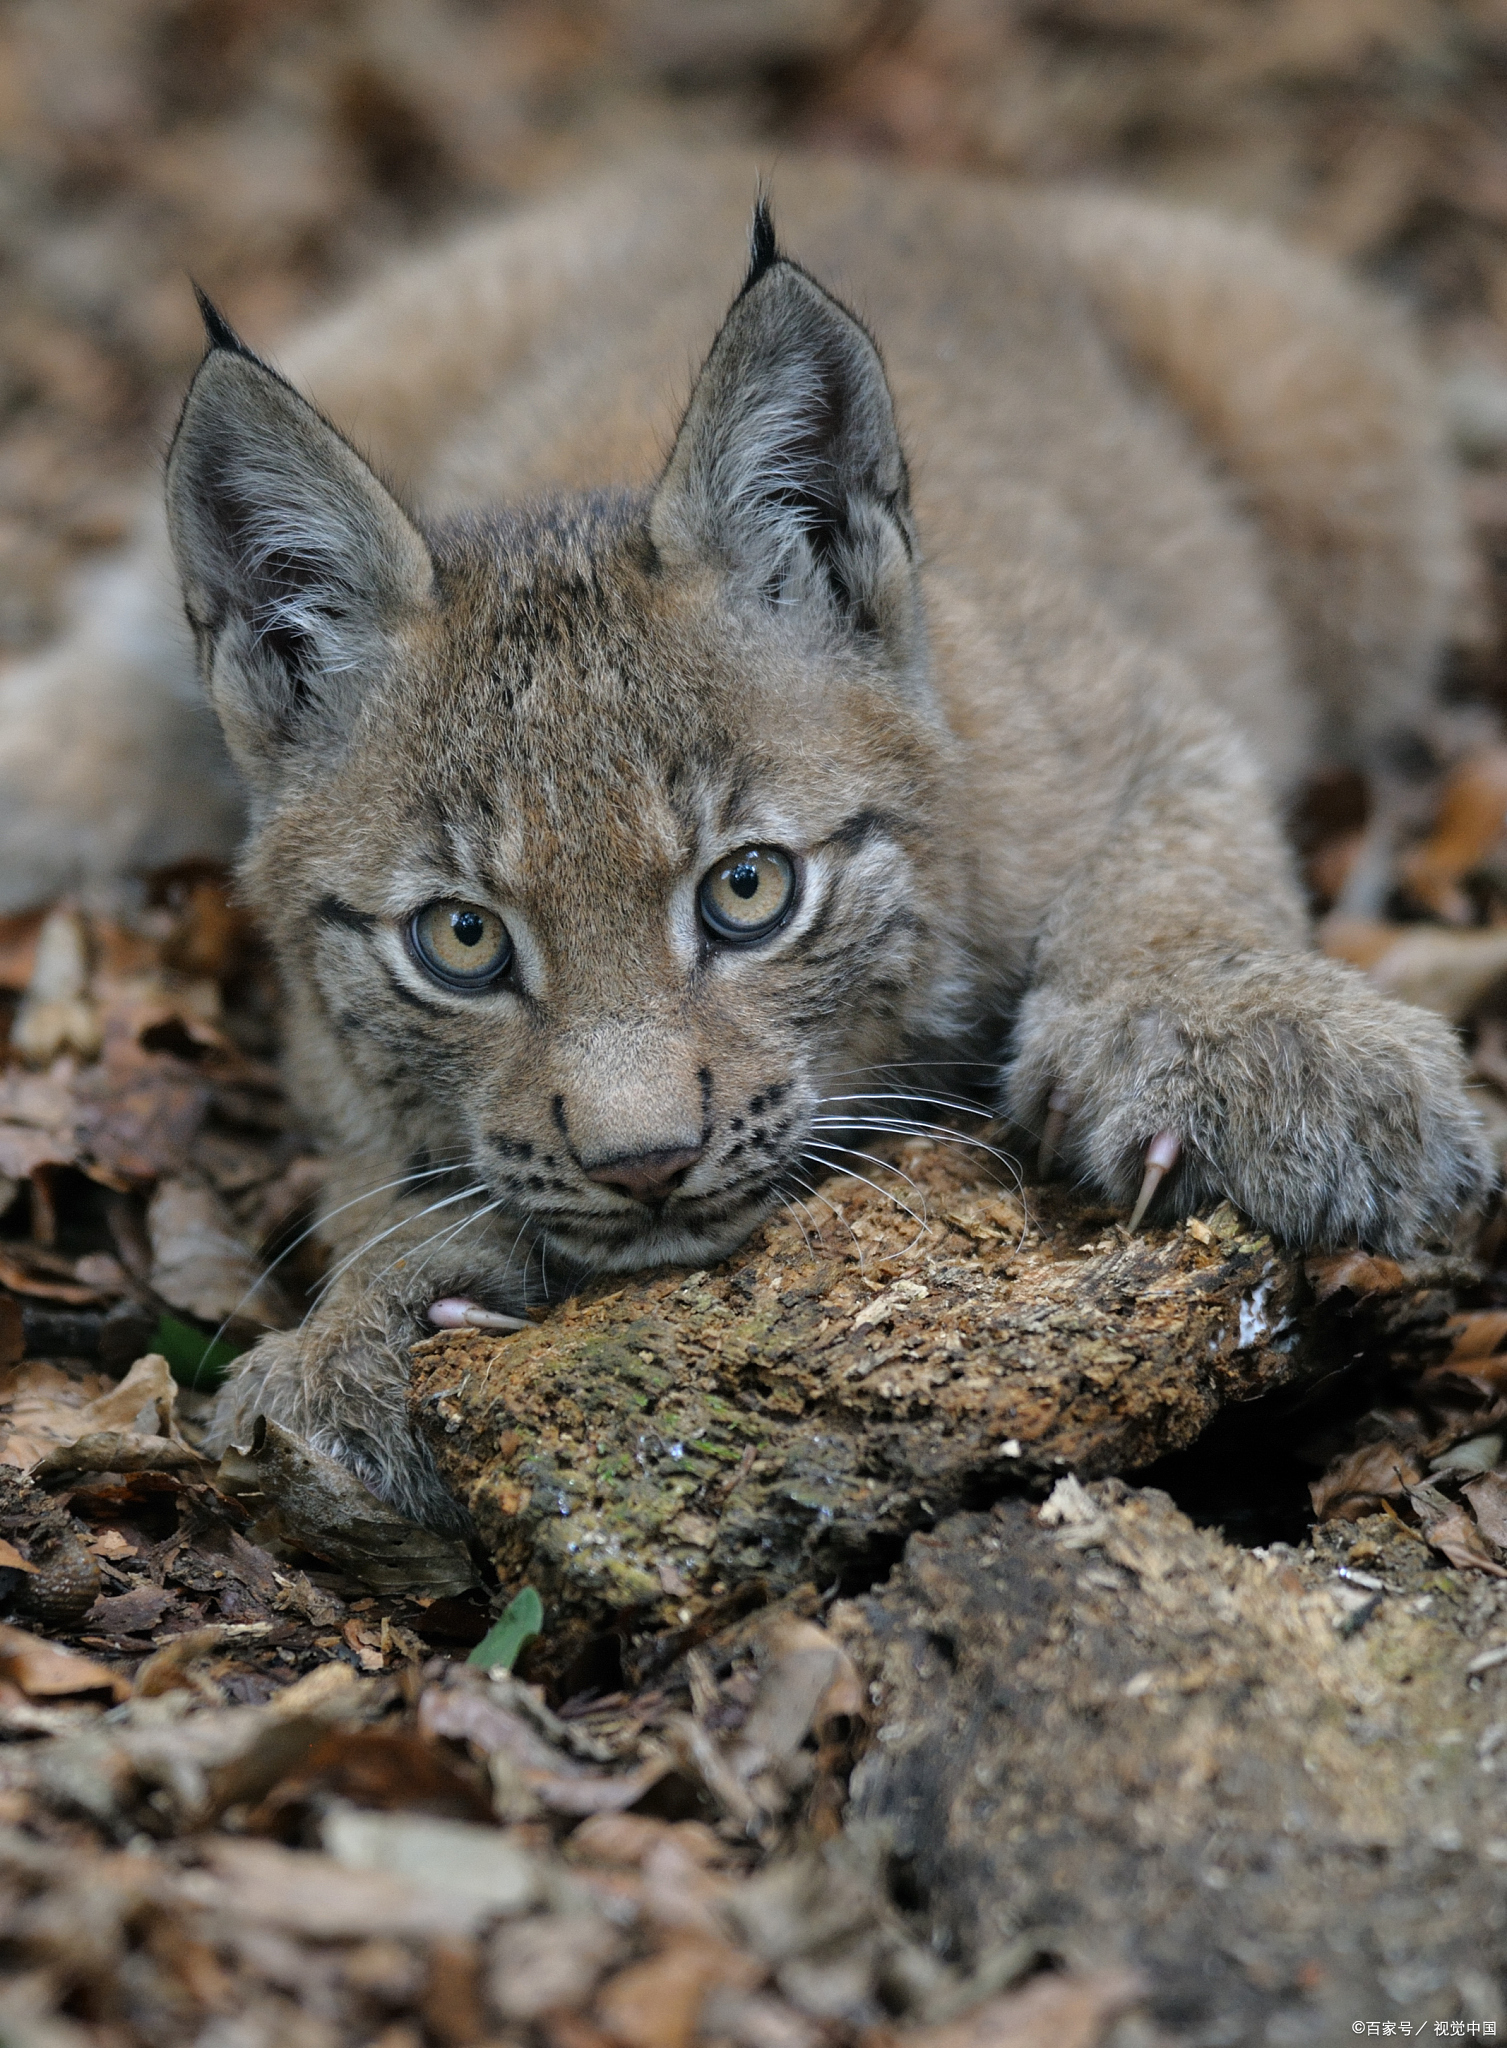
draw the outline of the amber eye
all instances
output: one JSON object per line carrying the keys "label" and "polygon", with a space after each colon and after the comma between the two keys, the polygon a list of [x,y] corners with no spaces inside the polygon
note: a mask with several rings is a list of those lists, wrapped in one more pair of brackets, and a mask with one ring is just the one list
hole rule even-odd
{"label": "amber eye", "polygon": [[775,848],[746,847],[717,862],[701,881],[697,898],[704,923],[716,937],[733,942],[751,941],[772,931],[785,918],[795,895],[795,872],[790,856]]}
{"label": "amber eye", "polygon": [[474,988],[494,982],[510,965],[514,951],[507,929],[494,911],[462,902],[443,900],[427,906],[415,915],[410,929],[413,948],[423,966],[440,982],[456,988]]}

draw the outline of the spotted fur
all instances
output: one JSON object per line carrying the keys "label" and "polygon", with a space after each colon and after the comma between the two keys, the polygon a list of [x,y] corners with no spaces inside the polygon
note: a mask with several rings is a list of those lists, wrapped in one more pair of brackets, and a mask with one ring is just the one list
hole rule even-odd
{"label": "spotted fur", "polygon": [[[222,1435],[264,1410],[339,1455],[406,1509],[442,1526],[457,1519],[404,1418],[405,1351],[440,1295],[506,1311],[585,1272],[718,1259],[790,1190],[839,1103],[907,1060],[971,1061],[1021,1128],[1039,1131],[1050,1091],[1068,1091],[1067,1167],[1126,1200],[1154,1131],[1183,1137],[1174,1202],[1226,1192],[1287,1238],[1407,1249],[1446,1229],[1486,1184],[1487,1160],[1447,1029],[1313,954],[1276,806],[1301,767],[1323,752],[1386,770],[1422,730],[1460,558],[1453,485],[1406,335],[1329,272],[1262,236],[1106,199],[1025,201],[958,181],[808,163],[781,170],[791,261],[761,205],[742,287],[729,275],[747,186],[742,166],[667,163],[469,239],[384,283],[296,350],[291,366],[337,419],[373,436],[440,509],[422,517],[216,316],[168,466],[169,524],[202,674],[250,797],[243,876],[283,965],[293,1082],[335,1152],[332,1281],[304,1328],[258,1345],[221,1401]],[[700,877],[741,845],[785,848],[798,878],[786,921],[751,945],[722,944],[697,915]],[[513,966],[495,985],[458,991],[427,972],[411,938],[415,913],[442,898],[491,909],[512,934]],[[655,395],[731,296],[668,451],[655,459]],[[889,353],[831,288],[840,275]],[[649,1194],[611,1177],[648,1160]]]}

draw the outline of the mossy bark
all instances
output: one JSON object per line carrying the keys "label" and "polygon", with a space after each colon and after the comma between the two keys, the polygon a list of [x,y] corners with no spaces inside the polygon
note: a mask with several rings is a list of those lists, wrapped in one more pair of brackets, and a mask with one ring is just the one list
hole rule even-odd
{"label": "mossy bark", "polygon": [[1300,1266],[1225,1207],[1205,1223],[1129,1236],[1114,1213],[1041,1190],[1024,1202],[970,1162],[978,1155],[942,1145],[908,1150],[890,1187],[837,1178],[822,1191],[833,1212],[818,1234],[785,1214],[721,1269],[600,1284],[513,1337],[448,1332],[415,1347],[414,1412],[506,1584],[534,1583],[559,1628],[614,1628],[632,1643],[702,1631],[718,1616],[803,1584],[867,1583],[912,1532],[954,1510],[1069,1470],[1088,1475],[1135,1470],[1192,1441],[1225,1404],[1250,1399],[1311,1369]]}

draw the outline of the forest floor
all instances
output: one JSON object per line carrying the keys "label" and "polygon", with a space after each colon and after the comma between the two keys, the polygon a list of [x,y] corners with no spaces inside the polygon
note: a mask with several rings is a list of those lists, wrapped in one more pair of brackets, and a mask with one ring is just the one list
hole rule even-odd
{"label": "forest floor", "polygon": [[[876,1182],[834,1176],[811,1218],[779,1217],[727,1268],[595,1288],[513,1339],[439,1338],[416,1359],[415,1411],[482,1532],[474,1549],[426,1539],[295,1445],[263,1442],[217,1468],[195,1448],[205,1389],[231,1350],[296,1317],[321,1276],[311,1219],[322,1171],[280,1093],[273,978],[218,872],[161,874],[129,918],[43,905],[0,936],[0,2039],[10,2048],[891,2048],[1324,2041],[1372,2020],[1401,2033],[1507,2027],[1507,1219],[1434,1261],[1286,1257],[1225,1208],[1130,1239],[1122,1217],[1020,1179],[993,1127],[894,1149]],[[1420,0],[809,0],[809,5],[561,0],[32,0],[0,11],[0,649],[19,655],[58,629],[74,581],[128,534],[200,342],[186,272],[266,339],[393,253],[654,136],[746,136],[752,163],[809,143],[1026,178],[1104,178],[1269,219],[1405,298],[1423,323],[1460,441],[1479,568],[1449,678],[1459,750],[1433,826],[1403,853],[1385,920],[1323,925],[1324,943],[1464,1033],[1489,1129],[1507,1145],[1507,10]],[[1295,825],[1322,916],[1357,848],[1367,792],[1343,779],[1314,790]]]}

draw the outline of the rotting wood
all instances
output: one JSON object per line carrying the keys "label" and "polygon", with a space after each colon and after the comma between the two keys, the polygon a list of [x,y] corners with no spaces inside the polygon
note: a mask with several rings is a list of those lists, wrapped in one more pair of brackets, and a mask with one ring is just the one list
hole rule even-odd
{"label": "rotting wood", "polygon": [[924,1221],[900,1211],[886,1189],[844,1177],[823,1187],[833,1212],[818,1235],[786,1213],[720,1269],[605,1281],[515,1336],[449,1331],[415,1347],[414,1413],[505,1583],[532,1582],[550,1608],[552,1636],[611,1623],[645,1654],[654,1636],[682,1642],[736,1608],[804,1584],[854,1583],[896,1554],[906,1535],[956,1509],[1071,1470],[1088,1475],[1134,1470],[1192,1442],[1225,1404],[1249,1400],[1315,1369],[1301,1267],[1226,1207],[1196,1222],[1129,1237],[1114,1212],[1034,1189],[1023,1204],[960,1146],[906,1149],[893,1189]]}
{"label": "rotting wood", "polygon": [[1144,1972],[1155,2039],[1324,2045],[1348,2038],[1360,2015],[1410,2014],[1415,2036],[1442,2014],[1497,2015],[1506,1913],[1507,1785],[1499,1763],[1507,1730],[1507,1585],[1442,1567],[1412,1532],[1387,1515],[1320,1528],[1310,1546],[1245,1551],[1190,1523],[1161,1492],[1108,1481],[955,1517],[913,1540],[885,1587],[829,1611],[829,1627],[868,1679],[875,1738],[853,1775],[849,1826],[881,1829],[936,1951],[971,1962],[1010,1944],[1071,1959],[1076,1969],[1130,1965]]}

